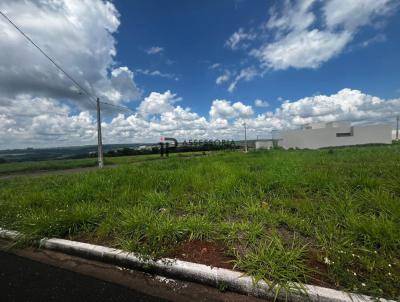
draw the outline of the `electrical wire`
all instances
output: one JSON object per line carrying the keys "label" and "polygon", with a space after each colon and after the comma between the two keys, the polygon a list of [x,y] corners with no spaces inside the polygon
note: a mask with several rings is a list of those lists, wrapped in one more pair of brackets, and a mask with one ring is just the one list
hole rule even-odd
{"label": "electrical wire", "polygon": [[[19,27],[4,13],[0,10],[0,13],[12,26],[36,48],[59,70],[70,80],[74,83],[76,87],[78,87],[80,91],[84,93],[88,98],[91,101],[95,104],[97,103],[97,97],[94,96],[90,93],[82,86],[67,72],[53,59],[43,50]],[[117,108],[134,113],[135,112],[126,107],[100,101],[101,104],[103,104]]]}

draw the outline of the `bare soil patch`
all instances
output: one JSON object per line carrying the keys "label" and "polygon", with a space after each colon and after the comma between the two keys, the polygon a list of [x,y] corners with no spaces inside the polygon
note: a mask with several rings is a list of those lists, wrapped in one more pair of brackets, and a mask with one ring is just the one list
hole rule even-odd
{"label": "bare soil patch", "polygon": [[335,289],[339,289],[337,285],[333,279],[329,276],[328,269],[327,265],[319,260],[316,251],[311,251],[308,258],[307,265],[311,272],[309,275],[309,279],[307,283],[323,287],[326,287]]}
{"label": "bare soil patch", "polygon": [[181,244],[176,251],[174,255],[177,259],[196,263],[209,265],[213,267],[216,267],[229,269],[233,269],[234,264],[233,262],[234,258],[226,255],[226,248],[223,244],[219,242],[215,242],[196,240],[186,241]]}

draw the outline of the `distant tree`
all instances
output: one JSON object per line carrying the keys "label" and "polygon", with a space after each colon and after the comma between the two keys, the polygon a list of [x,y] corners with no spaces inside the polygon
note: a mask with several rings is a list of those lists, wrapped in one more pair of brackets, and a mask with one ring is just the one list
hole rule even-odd
{"label": "distant tree", "polygon": [[128,155],[132,154],[132,149],[128,148],[123,148],[121,151],[122,154],[124,155]]}
{"label": "distant tree", "polygon": [[111,150],[107,152],[107,155],[110,156],[115,156],[116,154],[117,153],[113,150]]}

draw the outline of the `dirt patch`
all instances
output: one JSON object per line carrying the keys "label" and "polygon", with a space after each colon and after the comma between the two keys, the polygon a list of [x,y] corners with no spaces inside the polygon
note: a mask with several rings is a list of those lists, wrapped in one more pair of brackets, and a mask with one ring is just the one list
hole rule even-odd
{"label": "dirt patch", "polygon": [[[221,241],[212,241],[193,240],[181,243],[169,257],[185,261],[208,265],[214,267],[224,268],[233,270],[234,262],[235,258],[226,254],[227,248]],[[309,270],[308,277],[305,283],[328,288],[339,289],[339,286],[335,282],[328,272],[328,265],[319,259],[317,250],[312,249],[308,254],[306,265]],[[115,246],[112,242],[116,241],[112,237],[106,238],[101,238],[88,234],[69,235],[65,239],[87,243],[108,246]]]}
{"label": "dirt patch", "polygon": [[[222,268],[233,269],[233,260],[236,258],[225,255],[227,250],[224,244],[220,242],[215,242],[196,240],[191,241],[186,241],[180,244],[168,257],[174,258],[185,261],[208,265]],[[67,236],[65,239],[86,243],[108,246],[115,246],[115,241],[112,237],[102,238],[88,234],[75,234]]]}
{"label": "dirt patch", "polygon": [[323,287],[338,289],[338,286],[331,277],[329,277],[328,269],[327,264],[324,263],[319,260],[316,251],[312,251],[309,253],[309,257],[307,261],[307,267],[312,271],[309,275],[309,279],[307,283]]}
{"label": "dirt patch", "polygon": [[218,267],[222,268],[233,269],[233,262],[234,258],[226,255],[226,247],[222,243],[218,242],[213,242],[197,240],[191,241],[186,241],[181,244],[175,252],[173,256],[178,259],[186,261],[209,265],[213,267]]}

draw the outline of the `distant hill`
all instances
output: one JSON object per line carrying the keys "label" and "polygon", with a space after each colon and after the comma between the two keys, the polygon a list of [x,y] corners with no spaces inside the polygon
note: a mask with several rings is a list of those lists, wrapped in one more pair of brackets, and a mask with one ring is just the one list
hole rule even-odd
{"label": "distant hill", "polygon": [[[13,162],[28,161],[32,161],[54,159],[61,159],[82,158],[89,157],[90,152],[97,152],[97,145],[88,145],[86,146],[58,147],[56,148],[44,148],[38,149],[32,148],[20,149],[0,150],[0,161]],[[103,146],[104,152],[121,148],[136,148],[140,146],[147,145],[152,145],[150,144],[145,144],[111,144]]]}
{"label": "distant hill", "polygon": [[[43,160],[66,159],[73,159],[90,157],[90,154],[97,153],[97,145],[88,145],[84,146],[59,147],[51,148],[34,148],[18,149],[0,150],[0,163],[5,162],[39,161]],[[139,149],[143,146],[150,146],[159,145],[156,143],[137,143],[135,144],[111,144],[103,145],[104,154],[110,151],[114,150],[114,151],[126,148]],[[255,144],[255,140],[248,140],[247,143],[249,148],[254,148]],[[235,141],[236,146],[244,147],[245,143],[242,139],[242,141]]]}

